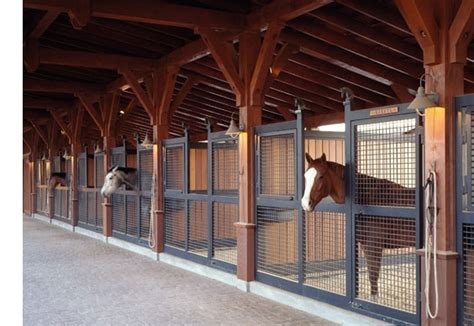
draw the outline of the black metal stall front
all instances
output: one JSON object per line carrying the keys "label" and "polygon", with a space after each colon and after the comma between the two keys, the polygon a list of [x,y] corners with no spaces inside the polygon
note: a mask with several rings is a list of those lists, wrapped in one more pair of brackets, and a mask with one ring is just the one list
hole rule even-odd
{"label": "black metal stall front", "polygon": [[[297,112],[297,120],[256,127],[256,168],[257,173],[256,194],[256,280],[378,318],[398,322],[418,323],[419,319],[419,261],[414,250],[420,248],[421,192],[421,161],[420,120],[416,114],[407,110],[405,104],[390,108],[380,108],[352,111],[348,101],[345,114],[346,124],[345,141],[343,134],[304,130],[302,113]],[[329,160],[346,165],[346,204],[335,204],[329,197],[320,202],[313,213],[303,212],[301,202],[304,185],[303,173],[305,169],[304,151],[310,152],[315,159],[325,153]]]}
{"label": "black metal stall front", "polygon": [[187,134],[182,138],[168,139],[163,142],[164,186],[165,246],[165,252],[204,264],[235,273],[237,258],[236,232],[234,223],[238,221],[238,142],[221,132],[212,133],[208,132],[208,142],[191,142]]}
{"label": "black metal stall front", "polygon": [[53,164],[53,172],[62,172],[66,174],[65,180],[67,185],[63,186],[59,185],[54,189],[54,218],[65,222],[69,223],[70,215],[70,204],[71,202],[69,186],[70,185],[71,167],[71,160],[65,160],[59,156],[54,157]]}
{"label": "black metal stall front", "polygon": [[470,94],[455,98],[457,113],[456,161],[456,190],[457,250],[459,254],[457,273],[457,289],[458,287],[457,305],[458,325],[472,325],[474,322],[474,155],[474,94]]}
{"label": "black metal stall front", "polygon": [[102,202],[102,198],[100,192],[104,179],[104,156],[103,152],[96,152],[92,155],[84,152],[78,155],[77,171],[78,199],[78,225],[91,230],[102,233],[103,226],[102,213],[103,215]]}

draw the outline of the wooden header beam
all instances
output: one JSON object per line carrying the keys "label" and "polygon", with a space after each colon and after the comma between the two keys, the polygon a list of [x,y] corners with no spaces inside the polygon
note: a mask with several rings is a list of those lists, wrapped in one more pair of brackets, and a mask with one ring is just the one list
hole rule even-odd
{"label": "wooden header beam", "polygon": [[105,87],[102,85],[98,85],[86,83],[66,81],[53,81],[45,80],[25,79],[23,83],[23,87],[24,91],[47,92],[72,93],[73,94],[78,92],[91,93],[100,93],[105,91]]}
{"label": "wooden header beam", "polygon": [[[192,29],[199,26],[203,27],[230,30],[240,30],[244,28],[246,24],[246,15],[222,12],[215,10],[205,9],[188,6],[170,4],[165,2],[152,0],[142,0],[138,3],[127,0],[90,0],[90,15],[103,18],[114,19],[144,23],[188,28]],[[53,10],[63,12],[71,12],[75,13],[77,9],[76,0],[24,0],[24,7],[29,8],[43,10]]]}
{"label": "wooden header beam", "polygon": [[73,106],[73,102],[72,101],[68,101],[52,99],[47,99],[43,98],[37,99],[28,98],[24,98],[23,101],[23,105],[25,108],[40,109],[69,108]]}
{"label": "wooden header beam", "polygon": [[455,62],[460,63],[466,63],[467,51],[474,34],[474,1],[470,0],[463,0],[449,29],[450,51],[450,62],[453,63]]}

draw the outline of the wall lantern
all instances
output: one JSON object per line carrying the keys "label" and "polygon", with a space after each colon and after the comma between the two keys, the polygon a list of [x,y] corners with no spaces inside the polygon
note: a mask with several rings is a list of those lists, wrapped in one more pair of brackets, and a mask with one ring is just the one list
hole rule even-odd
{"label": "wall lantern", "polygon": [[149,149],[153,148],[153,142],[149,139],[148,134],[147,132],[145,135],[145,137],[141,144],[145,149]]}
{"label": "wall lantern", "polygon": [[[439,95],[436,93],[425,94],[425,89],[422,85],[423,78],[427,74],[423,74],[420,78],[420,85],[417,90],[416,95],[412,102],[409,104],[408,109],[412,109],[416,110],[417,114],[423,116],[425,115],[419,111],[424,109],[438,106],[437,103],[439,100]],[[430,76],[432,75],[427,75]]]}
{"label": "wall lantern", "polygon": [[233,118],[235,112],[232,114],[229,126],[226,132],[225,131],[225,135],[229,136],[233,138],[237,138],[239,135],[241,131],[241,130],[237,125],[234,119]]}
{"label": "wall lantern", "polygon": [[67,150],[67,149],[66,147],[63,157],[65,160],[69,160],[72,158],[71,154],[70,156]]}
{"label": "wall lantern", "polygon": [[41,158],[42,161],[48,161],[48,157],[47,159],[46,154],[44,151],[43,154]]}
{"label": "wall lantern", "polygon": [[97,154],[102,152],[98,143],[96,143],[95,146],[94,153]]}

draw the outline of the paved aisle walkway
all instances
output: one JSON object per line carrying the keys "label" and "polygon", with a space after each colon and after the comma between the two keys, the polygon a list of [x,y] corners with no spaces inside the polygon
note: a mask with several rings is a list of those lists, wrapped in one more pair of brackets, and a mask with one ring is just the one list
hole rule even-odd
{"label": "paved aisle walkway", "polygon": [[213,325],[217,324],[236,325],[274,325],[278,324],[293,325],[331,325],[327,321],[239,290],[232,287],[106,244],[29,218],[24,218],[24,325],[147,325],[182,324]]}

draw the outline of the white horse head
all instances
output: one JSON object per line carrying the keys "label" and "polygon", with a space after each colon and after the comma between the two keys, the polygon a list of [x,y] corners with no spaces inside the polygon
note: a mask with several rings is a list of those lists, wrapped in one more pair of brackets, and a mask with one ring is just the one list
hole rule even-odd
{"label": "white horse head", "polygon": [[101,191],[101,195],[104,197],[108,197],[112,194],[124,184],[125,184],[135,190],[136,190],[135,181],[136,169],[116,166],[109,170],[105,177],[103,185]]}

